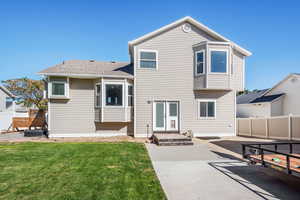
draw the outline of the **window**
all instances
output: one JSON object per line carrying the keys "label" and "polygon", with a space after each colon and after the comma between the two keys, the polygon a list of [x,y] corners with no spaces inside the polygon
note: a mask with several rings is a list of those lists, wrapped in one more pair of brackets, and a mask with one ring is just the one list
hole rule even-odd
{"label": "window", "polygon": [[140,65],[139,63],[140,68],[146,68],[153,69],[157,68],[157,52],[155,51],[140,51]]}
{"label": "window", "polygon": [[205,57],[203,56],[205,56],[204,51],[198,51],[200,52],[196,52],[196,75],[203,74],[204,72],[205,63],[204,61]]}
{"label": "window", "polygon": [[95,107],[101,107],[101,84],[96,84],[95,91]]}
{"label": "window", "polygon": [[132,85],[128,85],[128,106],[133,106],[133,86]]}
{"label": "window", "polygon": [[122,106],[123,104],[123,85],[121,84],[107,84],[105,85],[106,89],[106,101],[105,101],[107,106]]}
{"label": "window", "polygon": [[202,118],[214,118],[216,114],[216,102],[214,100],[210,100],[204,101],[205,100],[201,101],[203,100],[199,101],[199,117]]}
{"label": "window", "polygon": [[62,96],[66,96],[65,85],[65,83],[63,82],[52,82],[52,95]]}
{"label": "window", "polygon": [[211,53],[211,72],[216,73],[227,73],[227,51],[219,50],[212,50]]}

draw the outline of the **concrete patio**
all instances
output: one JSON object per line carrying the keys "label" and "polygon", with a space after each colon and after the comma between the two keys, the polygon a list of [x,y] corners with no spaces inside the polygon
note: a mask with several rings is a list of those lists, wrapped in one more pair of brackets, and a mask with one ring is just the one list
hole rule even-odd
{"label": "concrete patio", "polygon": [[194,139],[195,146],[189,146],[163,147],[150,144],[146,145],[156,172],[168,199],[231,199],[299,199],[300,193],[300,182],[298,178],[290,177],[285,174],[259,166],[251,166],[239,159],[240,155],[240,144],[246,142],[266,142],[271,140],[262,140],[258,139],[233,137],[234,138],[226,138],[206,140]]}

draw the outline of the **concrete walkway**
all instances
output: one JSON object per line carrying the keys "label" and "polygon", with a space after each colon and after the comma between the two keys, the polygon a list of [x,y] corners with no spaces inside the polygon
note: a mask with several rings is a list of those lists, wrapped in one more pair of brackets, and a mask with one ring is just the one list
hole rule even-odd
{"label": "concrete walkway", "polygon": [[257,166],[249,166],[245,163],[228,154],[213,149],[206,143],[197,142],[194,146],[179,146],[163,147],[152,144],[147,144],[146,146],[150,155],[154,168],[156,172],[168,199],[172,200],[193,199],[209,200],[220,199],[224,200],[241,199],[245,199],[249,200],[256,199],[299,199],[300,195],[300,186],[298,182],[298,187],[291,187],[276,176],[268,174],[267,169]]}

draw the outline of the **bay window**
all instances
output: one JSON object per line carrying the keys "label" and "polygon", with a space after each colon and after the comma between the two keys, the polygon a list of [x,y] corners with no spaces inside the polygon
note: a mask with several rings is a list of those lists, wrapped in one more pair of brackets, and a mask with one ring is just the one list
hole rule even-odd
{"label": "bay window", "polygon": [[101,84],[96,84],[95,89],[95,107],[101,107]]}
{"label": "bay window", "polygon": [[205,69],[205,53],[203,49],[202,51],[200,51],[196,52],[195,59],[196,57],[195,64],[196,65],[195,68],[196,75],[203,74]]}
{"label": "bay window", "polygon": [[128,85],[128,93],[127,91],[128,95],[128,106],[133,106],[133,86],[132,85]]}
{"label": "bay window", "polygon": [[105,105],[108,106],[123,106],[123,84],[105,84]]}
{"label": "bay window", "polygon": [[210,57],[211,63],[210,61],[211,71],[213,73],[227,73],[228,56],[228,52],[225,50],[211,50],[210,53]]}

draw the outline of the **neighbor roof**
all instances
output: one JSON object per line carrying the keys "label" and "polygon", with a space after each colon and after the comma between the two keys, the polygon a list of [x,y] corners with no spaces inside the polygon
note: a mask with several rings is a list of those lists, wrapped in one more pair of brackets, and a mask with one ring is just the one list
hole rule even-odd
{"label": "neighbor roof", "polygon": [[217,39],[221,40],[225,42],[230,42],[230,43],[234,49],[235,49],[241,53],[246,56],[248,56],[252,55],[252,53],[236,44],[223,36],[209,28],[196,20],[189,16],[184,17],[172,23],[145,35],[129,42],[129,49],[131,49],[133,45],[135,45],[144,41],[170,29],[182,23],[187,22],[188,22],[196,27],[201,30],[212,36]]}
{"label": "neighbor roof", "polygon": [[67,60],[69,61],[65,61],[62,63],[48,68],[39,72],[39,74],[44,75],[51,75],[55,76],[55,75],[59,76],[63,75],[64,76],[72,76],[99,77],[125,77],[132,78],[133,76],[133,68],[131,64],[127,62],[108,62],[89,60]]}
{"label": "neighbor roof", "polygon": [[284,95],[284,93],[280,93],[282,94],[270,95],[262,96],[258,98],[257,98],[254,100],[249,103],[258,103],[271,102],[276,99]]}
{"label": "neighbor roof", "polygon": [[0,89],[10,97],[13,98],[17,97],[9,91],[6,87],[0,85]]}
{"label": "neighbor roof", "polygon": [[276,88],[287,80],[292,77],[297,76],[297,77],[300,76],[300,73],[290,73],[290,74],[286,76],[286,77],[271,88],[264,94],[266,94],[270,93],[270,91],[274,90]]}
{"label": "neighbor roof", "polygon": [[246,104],[251,103],[251,102],[265,94],[268,90],[269,89],[264,89],[262,90],[254,91],[247,94],[242,94],[244,95],[237,96],[237,104]]}

